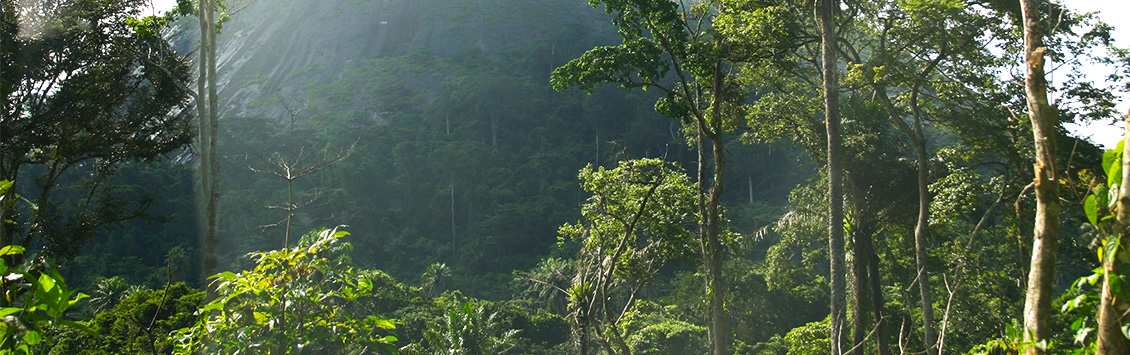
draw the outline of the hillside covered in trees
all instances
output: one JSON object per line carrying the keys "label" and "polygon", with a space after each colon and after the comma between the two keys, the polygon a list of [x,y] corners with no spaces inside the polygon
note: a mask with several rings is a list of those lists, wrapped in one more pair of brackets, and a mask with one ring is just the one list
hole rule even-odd
{"label": "hillside covered in trees", "polygon": [[[0,354],[853,354],[1124,354],[1130,351],[1130,287],[1130,154],[1122,143],[1110,151],[1070,135],[1064,123],[1130,119],[1113,108],[1130,85],[1130,51],[1111,46],[1111,26],[1061,3],[1044,1],[900,0],[866,2],[739,0],[680,1],[662,0],[183,0],[163,14],[141,0],[0,0],[0,70],[3,116],[0,120],[0,289]],[[1082,70],[1083,62],[1109,66],[1116,74],[1100,79]]]}

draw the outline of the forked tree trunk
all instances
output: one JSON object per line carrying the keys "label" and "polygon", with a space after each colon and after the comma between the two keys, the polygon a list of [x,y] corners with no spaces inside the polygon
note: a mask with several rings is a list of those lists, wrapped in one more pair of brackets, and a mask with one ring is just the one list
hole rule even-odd
{"label": "forked tree trunk", "polygon": [[[1130,353],[1130,343],[1121,331],[1121,316],[1130,308],[1130,304],[1124,299],[1115,296],[1110,289],[1107,280],[1110,275],[1116,275],[1120,274],[1117,258],[1111,257],[1109,262],[1103,261],[1105,272],[1103,280],[1102,296],[1098,316],[1098,331],[1096,349],[1096,355],[1110,355]],[[1122,161],[1122,179],[1119,189],[1119,198],[1116,209],[1116,217],[1122,233],[1120,248],[1127,249],[1130,245],[1130,232],[1125,226],[1130,225],[1130,144],[1124,143]],[[1124,138],[1130,138],[1130,124],[1127,124]],[[1124,118],[1124,123],[1130,123],[1130,111]]]}
{"label": "forked tree trunk", "polygon": [[[1026,93],[1035,146],[1036,162],[1034,166],[1037,203],[1035,222],[1033,227],[1034,235],[1023,316],[1024,320],[1024,341],[1031,343],[1048,339],[1052,332],[1049,323],[1056,258],[1058,246],[1059,214],[1060,206],[1055,157],[1055,129],[1058,114],[1048,101],[1044,65],[1044,48],[1042,23],[1037,0],[1021,0],[1023,18],[1026,67]],[[1029,347],[1026,354],[1042,354],[1040,347]]]}
{"label": "forked tree trunk", "polygon": [[838,93],[839,89],[838,82],[837,47],[833,21],[833,12],[837,2],[833,0],[820,0],[822,47],[822,63],[827,141],[827,162],[829,217],[828,224],[831,296],[830,303],[830,355],[839,355],[843,353],[845,309],[845,287],[842,180],[840,162],[842,144],[841,139]]}

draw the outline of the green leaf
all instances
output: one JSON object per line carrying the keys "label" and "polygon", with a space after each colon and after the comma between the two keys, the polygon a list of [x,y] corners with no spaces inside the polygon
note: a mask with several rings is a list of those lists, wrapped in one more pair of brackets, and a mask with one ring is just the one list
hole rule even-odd
{"label": "green leaf", "polygon": [[0,195],[6,194],[9,191],[13,184],[13,182],[5,179],[6,180],[0,180]]}
{"label": "green leaf", "polygon": [[43,339],[41,334],[37,331],[33,330],[29,330],[24,334],[23,339],[27,344],[31,345],[35,345],[39,343]]}
{"label": "green leaf", "polygon": [[253,315],[255,320],[258,325],[265,325],[270,319],[271,318],[267,313],[263,312],[253,312]]}
{"label": "green leaf", "polygon": [[23,309],[22,308],[12,307],[7,307],[0,309],[0,317],[4,317],[23,311]]}
{"label": "green leaf", "polygon": [[1123,139],[1116,144],[1116,148],[1104,151],[1102,159],[1102,167],[1104,171],[1109,171],[1112,166],[1116,164],[1119,160],[1121,154],[1123,150],[1125,140]]}
{"label": "green leaf", "polygon": [[1103,159],[1103,168],[1107,175],[1107,185],[1114,187],[1119,186],[1121,182],[1122,154],[1125,140],[1118,143],[1115,149],[1104,152]]}
{"label": "green leaf", "polygon": [[1084,202],[1084,210],[1088,220],[1092,225],[1098,225],[1098,215],[1096,198],[1094,194],[1088,195]]}
{"label": "green leaf", "polygon": [[78,330],[86,334],[94,336],[96,333],[95,331],[83,322],[74,321],[68,320],[60,320],[59,324],[70,328]]}
{"label": "green leaf", "polygon": [[208,312],[215,310],[221,310],[224,308],[224,304],[220,302],[212,302],[205,306],[200,309],[199,312],[203,315],[207,313]]}
{"label": "green leaf", "polygon": [[1122,295],[1122,281],[1121,277],[1108,277],[1107,282],[1109,286],[1112,293],[1116,295]]}
{"label": "green leaf", "polygon": [[25,247],[17,245],[8,245],[0,248],[0,256],[14,255],[18,255],[23,253],[26,249]]}
{"label": "green leaf", "polygon": [[1094,188],[1093,194],[1096,198],[1096,204],[1102,206],[1109,206],[1111,199],[1110,193],[1108,187],[1104,185],[1099,185]]}

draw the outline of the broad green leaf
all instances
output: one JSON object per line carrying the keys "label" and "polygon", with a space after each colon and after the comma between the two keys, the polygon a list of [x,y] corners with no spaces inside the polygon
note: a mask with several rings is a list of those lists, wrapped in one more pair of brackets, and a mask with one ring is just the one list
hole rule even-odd
{"label": "broad green leaf", "polygon": [[394,321],[387,319],[381,319],[377,321],[376,320],[375,325],[376,327],[384,329],[394,329],[396,328],[395,323]]}
{"label": "broad green leaf", "polygon": [[1088,195],[1084,202],[1084,210],[1088,220],[1092,225],[1098,225],[1098,216],[1097,205],[1095,195],[1091,194],[1093,195]]}
{"label": "broad green leaf", "polygon": [[201,308],[199,311],[201,314],[205,314],[210,311],[217,310],[221,310],[224,308],[224,304],[220,302],[212,302]]}
{"label": "broad green leaf", "polygon": [[271,318],[267,313],[263,312],[253,312],[253,315],[257,324],[261,325],[265,325],[270,319]]}
{"label": "broad green leaf", "polygon": [[17,245],[8,245],[0,248],[0,256],[15,255],[23,254],[26,249],[25,247]]}
{"label": "broad green leaf", "polygon": [[19,312],[24,310],[22,308],[12,307],[7,307],[0,309],[0,317],[5,317]]}
{"label": "broad green leaf", "polygon": [[35,345],[42,341],[42,335],[37,331],[33,330],[29,330],[24,334],[23,339],[27,344],[31,345]]}
{"label": "broad green leaf", "polygon": [[[6,194],[12,186],[14,182],[4,179],[6,180],[0,180],[0,195]],[[3,197],[1,196],[0,196],[1,199]]]}
{"label": "broad green leaf", "polygon": [[1122,174],[1122,155],[1124,143],[1124,140],[1119,142],[1115,149],[1104,152],[1103,159],[1103,168],[1107,175],[1107,185],[1112,187],[1112,190],[1118,190],[1114,187],[1120,186]]}
{"label": "broad green leaf", "polygon": [[1124,146],[1124,140],[1120,140],[1117,144],[1115,149],[1105,150],[1102,159],[1102,167],[1104,171],[1108,171],[1119,162],[1120,154],[1121,156]]}
{"label": "broad green leaf", "polygon": [[1096,197],[1096,205],[1103,206],[1110,206],[1111,196],[1108,187],[1104,185],[1099,185],[1094,188],[1092,195]]}
{"label": "broad green leaf", "polygon": [[40,289],[45,290],[43,291],[48,292],[55,289],[56,283],[53,278],[46,274],[41,274],[38,280]]}

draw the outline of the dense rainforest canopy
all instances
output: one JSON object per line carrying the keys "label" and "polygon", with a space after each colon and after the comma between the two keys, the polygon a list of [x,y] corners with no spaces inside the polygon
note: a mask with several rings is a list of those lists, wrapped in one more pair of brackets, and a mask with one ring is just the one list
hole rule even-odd
{"label": "dense rainforest canopy", "polygon": [[[143,0],[0,0],[0,222],[1,354],[880,354],[1125,354],[1130,348],[1130,181],[1130,154],[1073,137],[1063,124],[1124,119],[1114,107],[1130,85],[1130,51],[1112,47],[1111,26],[1056,1],[945,0],[813,1],[780,0],[182,0],[165,13]],[[1115,75],[1098,79],[1082,63],[1108,65]]]}

